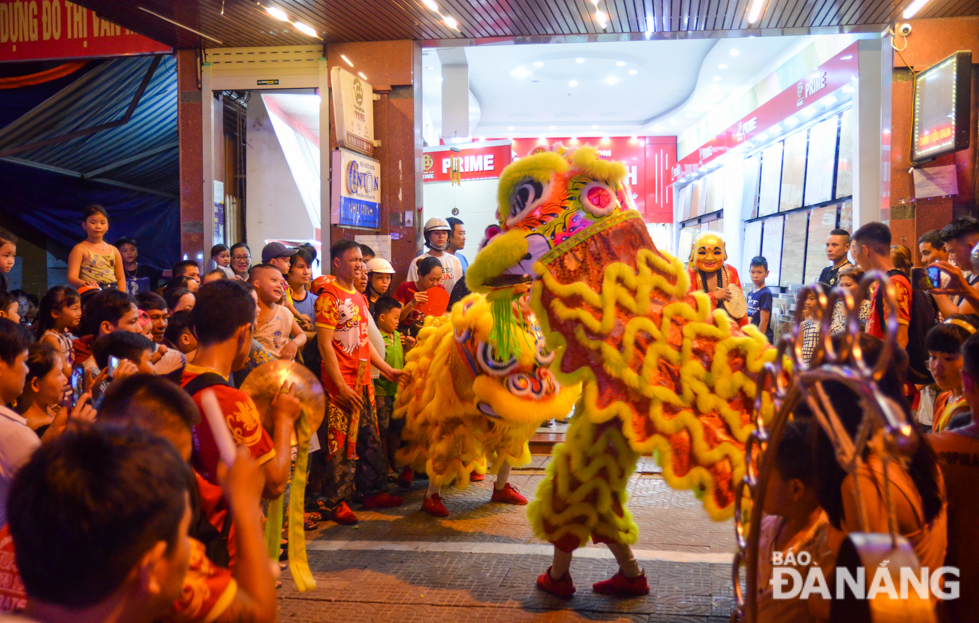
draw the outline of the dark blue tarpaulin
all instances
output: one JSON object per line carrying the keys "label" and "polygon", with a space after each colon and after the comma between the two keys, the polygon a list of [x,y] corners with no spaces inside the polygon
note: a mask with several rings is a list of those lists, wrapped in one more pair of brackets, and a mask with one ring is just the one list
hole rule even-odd
{"label": "dark blue tarpaulin", "polygon": [[0,161],[0,207],[9,218],[17,220],[69,250],[85,237],[81,227],[81,214],[85,206],[96,203],[104,206],[109,214],[109,230],[105,238],[109,243],[121,237],[132,237],[141,242],[140,251],[141,260],[162,268],[170,267],[179,257],[180,232],[178,200],[81,179],[33,168]]}

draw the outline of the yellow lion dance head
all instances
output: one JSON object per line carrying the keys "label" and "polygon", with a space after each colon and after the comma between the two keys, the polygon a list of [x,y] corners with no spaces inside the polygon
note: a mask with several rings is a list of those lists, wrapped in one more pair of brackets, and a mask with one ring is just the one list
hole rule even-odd
{"label": "yellow lion dance head", "polygon": [[534,430],[545,420],[568,416],[579,394],[579,386],[561,387],[548,368],[554,356],[545,345],[543,335],[535,318],[526,308],[519,309],[521,345],[517,352],[503,359],[490,336],[493,322],[490,306],[481,294],[468,296],[453,307],[450,318],[432,318],[419,334],[417,344],[407,355],[405,374],[395,407],[395,417],[407,419],[403,436],[407,444],[398,455],[404,463],[419,465],[424,459],[429,476],[441,484],[447,484],[457,477],[464,486],[472,470],[482,471],[483,459],[489,460],[492,472],[505,460],[514,465],[526,464],[530,458],[527,443]]}

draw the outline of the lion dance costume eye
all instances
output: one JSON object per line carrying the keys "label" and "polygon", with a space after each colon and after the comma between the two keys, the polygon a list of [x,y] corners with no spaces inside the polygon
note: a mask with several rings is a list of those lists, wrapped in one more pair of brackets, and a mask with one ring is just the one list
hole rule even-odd
{"label": "lion dance costume eye", "polygon": [[[636,539],[639,531],[626,505],[626,486],[641,453],[653,453],[662,465],[664,479],[674,488],[693,489],[714,520],[732,517],[736,485],[745,473],[744,444],[750,434],[756,375],[776,353],[754,326],[740,328],[725,311],[716,310],[708,294],[691,287],[691,276],[680,261],[654,247],[641,216],[634,210],[623,164],[599,159],[594,148],[584,147],[571,151],[559,150],[522,158],[503,171],[498,192],[501,232],[488,241],[467,270],[467,283],[472,291],[485,293],[493,306],[493,331],[507,333],[509,305],[499,303],[514,295],[513,283],[533,279],[531,304],[552,353],[539,352],[563,387],[582,382],[582,393],[564,443],[558,445],[528,513],[536,535],[555,545],[554,565],[537,582],[542,589],[568,597],[574,590],[569,577],[560,575],[569,568],[571,552],[591,540],[608,543],[618,559]],[[542,191],[533,211],[512,211],[510,197],[532,179]],[[632,595],[649,589],[644,577],[630,580]],[[763,418],[773,410],[766,393],[761,398]],[[706,269],[721,265],[724,253],[721,246],[713,264],[703,264]],[[524,384],[515,379],[514,391],[524,391]],[[506,348],[497,356],[507,360]]]}

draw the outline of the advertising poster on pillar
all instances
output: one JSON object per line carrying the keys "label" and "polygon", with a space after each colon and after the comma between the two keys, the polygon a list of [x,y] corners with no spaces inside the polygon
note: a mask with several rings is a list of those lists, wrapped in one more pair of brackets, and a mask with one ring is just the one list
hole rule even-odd
{"label": "advertising poster on pillar", "polygon": [[0,62],[137,55],[172,52],[170,47],[104,20],[95,12],[66,0],[0,0]]}
{"label": "advertising poster on pillar", "polygon": [[450,146],[441,146],[426,148],[423,157],[423,182],[444,182],[498,178],[503,169],[511,163],[511,150],[509,141],[496,141],[488,144],[478,143],[456,147],[454,152]]}
{"label": "advertising poster on pillar", "polygon": [[380,165],[378,161],[344,149],[339,149],[332,152],[332,167],[334,182],[331,186],[332,190],[331,205],[331,223],[343,227],[370,229],[379,229],[381,216],[381,186]]}
{"label": "advertising poster on pillar", "polygon": [[331,71],[331,82],[337,141],[340,146],[369,156],[373,155],[374,144],[373,93],[372,86],[358,76],[340,67],[334,67]]}

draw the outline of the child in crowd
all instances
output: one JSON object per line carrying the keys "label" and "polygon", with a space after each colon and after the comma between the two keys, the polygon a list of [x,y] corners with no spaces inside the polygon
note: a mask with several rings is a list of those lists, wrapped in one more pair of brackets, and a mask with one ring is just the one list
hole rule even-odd
{"label": "child in crowd", "polygon": [[114,245],[119,251],[122,261],[128,291],[132,296],[142,292],[149,292],[156,289],[161,278],[163,272],[149,264],[141,264],[137,263],[138,253],[137,242],[133,238],[124,237],[116,241]]}
{"label": "child in crowd", "polygon": [[67,425],[70,419],[76,422],[92,422],[97,414],[90,402],[91,394],[83,393],[75,405],[63,403],[63,397],[69,384],[64,372],[63,361],[55,348],[43,343],[34,343],[29,348],[27,363],[28,371],[25,381],[23,394],[17,400],[17,410],[27,421],[27,425],[44,441],[61,433]]}
{"label": "child in crowd", "polygon": [[[392,421],[393,408],[398,389],[398,384],[379,376],[374,383],[378,424],[382,443],[391,468],[396,467],[395,454],[400,445],[401,434],[404,424],[404,419]],[[382,296],[375,301],[373,313],[378,328],[383,336],[384,346],[384,360],[392,369],[401,370],[404,366],[404,336],[397,331],[402,305],[400,301],[389,296]],[[411,473],[404,477],[410,485]],[[414,342],[414,338],[409,338],[408,349]],[[410,466],[404,469],[411,470]]]}
{"label": "child in crowd", "polygon": [[214,269],[206,274],[202,279],[201,286],[214,281],[231,278],[223,271],[219,269]]}
{"label": "child in crowd", "polygon": [[86,239],[75,246],[69,254],[67,279],[69,284],[76,288],[84,286],[99,286],[102,290],[117,289],[127,293],[126,281],[122,258],[118,249],[104,241],[104,237],[108,230],[108,217],[104,207],[92,204],[83,211],[82,227],[86,234]]}
{"label": "child in crowd", "polygon": [[6,290],[0,290],[0,318],[6,318],[18,324],[22,321],[19,312],[19,304],[14,294]]}
{"label": "child in crowd", "polygon": [[360,244],[362,255],[363,262],[366,264],[375,259],[376,255],[375,251],[369,246],[365,244]]}
{"label": "child in crowd", "polygon": [[[63,372],[66,378],[70,378],[75,361],[73,343],[75,337],[72,333],[78,330],[82,315],[80,295],[74,289],[67,286],[54,286],[41,299],[37,321],[32,328],[37,341],[50,345],[60,353],[63,365]],[[63,406],[70,406],[73,396],[71,385],[66,385]]]}
{"label": "child in crowd", "polygon": [[197,340],[191,328],[190,321],[190,310],[183,310],[170,315],[167,327],[164,334],[164,342],[168,348],[175,349],[184,355],[188,362],[192,362],[198,346]]}
{"label": "child in crowd", "polygon": [[195,293],[199,287],[201,282],[200,267],[198,263],[194,260],[183,260],[173,265],[172,270],[172,281],[181,277],[188,277],[191,281],[185,282],[183,286]]}
{"label": "child in crowd", "polygon": [[231,252],[228,246],[224,244],[217,244],[211,248],[210,256],[213,267],[211,272],[218,271],[225,275],[229,279],[235,276],[234,271],[230,268],[231,260]]}
{"label": "child in crowd", "polygon": [[16,238],[4,230],[0,230],[0,291],[8,291],[8,283],[7,274],[11,271],[15,264],[16,260]]}
{"label": "child in crowd", "polygon": [[163,297],[166,301],[167,307],[171,315],[181,311],[185,311],[193,309],[196,301],[195,295],[186,288],[176,288],[165,291]]}
{"label": "child in crowd", "polygon": [[252,268],[249,281],[255,288],[258,295],[259,310],[254,338],[271,351],[276,358],[290,360],[294,360],[306,342],[306,335],[295,319],[292,313],[284,306],[277,303],[284,294],[281,271],[276,266],[269,264],[261,264]]}
{"label": "child in crowd", "polygon": [[417,265],[418,280],[414,281],[406,281],[400,284],[395,292],[394,297],[403,304],[400,314],[399,330],[412,336],[416,336],[424,321],[425,316],[421,311],[417,310],[417,306],[427,302],[428,298],[427,290],[434,288],[442,288],[442,265],[438,257],[427,256],[421,258]]}
{"label": "child in crowd", "polygon": [[[189,534],[195,552],[181,598],[173,605],[180,621],[272,621],[276,615],[275,583],[262,539],[259,483],[262,479],[261,468],[241,450],[220,488],[194,474],[195,489],[190,497],[195,519],[190,525]],[[168,440],[188,464],[191,459],[193,442],[192,431],[202,417],[190,396],[177,385],[162,379],[146,375],[135,375],[112,386],[108,391],[99,414],[99,421],[123,427],[143,429]]]}
{"label": "child in crowd", "polygon": [[368,274],[368,285],[365,293],[371,313],[375,313],[374,305],[379,298],[388,294],[390,289],[391,283],[395,272],[390,262],[382,258],[375,258],[367,262],[366,266]]}
{"label": "child in crowd", "polygon": [[30,314],[30,298],[28,293],[20,288],[10,291],[17,304],[17,309],[16,309],[19,319],[19,323],[26,326],[30,325],[32,318]]}
{"label": "child in crowd", "polygon": [[307,335],[308,341],[314,334],[315,302],[316,298],[307,291],[306,286],[311,280],[312,274],[311,270],[312,258],[305,249],[299,249],[289,259],[289,266],[286,276],[288,287],[287,294],[297,313],[296,320]]}
{"label": "child in crowd", "polygon": [[126,293],[115,290],[107,290],[96,294],[83,308],[83,319],[87,335],[73,340],[74,362],[81,362],[86,371],[93,376],[97,375],[100,368],[97,366],[91,350],[94,341],[101,337],[118,330],[143,333],[139,321],[139,311],[133,299]]}
{"label": "child in crowd", "polygon": [[946,487],[948,526],[948,545],[944,565],[958,570],[958,584],[969,589],[961,592],[960,597],[945,602],[951,615],[947,620],[957,622],[979,621],[979,592],[972,587],[979,586],[979,540],[975,535],[975,524],[979,511],[979,496],[975,495],[979,479],[979,461],[974,457],[979,456],[979,335],[971,335],[961,347],[963,363],[961,372],[963,393],[972,415],[965,426],[924,437],[937,456]]}
{"label": "child in crowd", "polygon": [[805,363],[809,364],[817,346],[821,316],[818,307],[818,300],[816,294],[810,291],[804,303],[804,320],[801,326],[802,340],[802,358]]}
{"label": "child in crowd", "polygon": [[[857,295],[859,284],[865,273],[859,266],[851,266],[839,271],[837,285],[842,287],[851,292],[853,296]],[[840,300],[835,304],[831,321],[830,330],[833,335],[844,333],[846,329],[843,301]],[[861,304],[859,312],[859,320],[860,330],[863,330],[870,312],[870,299],[864,299]]]}
{"label": "child in crowd", "polygon": [[[817,615],[823,607],[818,602],[799,599],[773,599],[773,558],[798,561],[803,553],[808,554],[812,566],[821,568],[828,580],[835,562],[835,554],[829,542],[829,525],[826,515],[820,507],[814,485],[811,461],[812,452],[808,440],[808,422],[800,418],[786,424],[775,454],[775,468],[770,474],[765,498],[759,545],[758,598],[758,620],[768,622],[803,623],[817,620]],[[804,583],[809,572],[809,564],[788,563],[778,566],[787,566],[799,572]],[[790,586],[782,588],[787,592],[793,591]]]}
{"label": "child in crowd", "polygon": [[251,254],[250,249],[247,244],[242,241],[231,246],[230,250],[231,256],[231,262],[230,266],[236,279],[243,281],[247,281],[249,271],[251,264]]}
{"label": "child in crowd", "polygon": [[970,423],[971,414],[963,393],[962,373],[963,359],[960,350],[964,342],[977,331],[970,317],[957,314],[930,329],[925,337],[925,344],[929,357],[929,370],[940,392],[935,399],[932,418],[932,432],[936,433],[963,427]]}
{"label": "child in crowd", "polygon": [[[0,436],[3,440],[3,451],[0,455],[0,527],[7,523],[7,500],[13,478],[19,468],[25,464],[40,444],[39,438],[27,425],[27,421],[19,414],[6,406],[14,403],[23,393],[28,369],[27,362],[32,336],[26,329],[8,319],[0,319]],[[36,517],[32,517],[30,521],[36,521]]]}
{"label": "child in crowd", "polygon": [[93,345],[93,356],[99,368],[104,369],[108,366],[110,357],[114,357],[121,361],[112,376],[113,379],[122,379],[136,373],[155,374],[152,358],[156,350],[156,345],[148,338],[142,335],[128,331],[115,331],[99,338]]}
{"label": "child in crowd", "polygon": [[758,327],[760,332],[764,334],[770,343],[774,343],[774,335],[772,325],[772,319],[773,297],[765,282],[769,273],[767,259],[761,256],[757,256],[750,261],[750,276],[755,289],[747,296],[747,314],[753,324]]}
{"label": "child in crowd", "polygon": [[186,364],[186,358],[179,350],[171,349],[164,345],[165,334],[169,321],[169,314],[167,304],[162,297],[152,292],[145,292],[137,295],[136,300],[138,308],[147,315],[151,325],[151,330],[148,337],[155,343],[156,349],[153,359],[155,373],[159,375],[172,375],[171,379],[178,383],[183,369]]}

